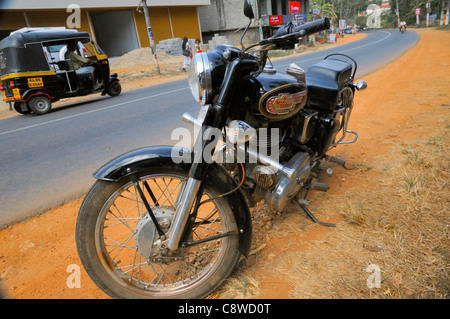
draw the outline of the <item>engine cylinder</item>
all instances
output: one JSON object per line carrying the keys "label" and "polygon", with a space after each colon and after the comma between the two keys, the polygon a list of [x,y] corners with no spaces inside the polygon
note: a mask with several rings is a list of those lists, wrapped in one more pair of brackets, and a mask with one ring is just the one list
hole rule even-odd
{"label": "engine cylinder", "polygon": [[272,190],[267,192],[265,196],[265,201],[273,210],[282,210],[286,205],[301,189],[309,178],[311,173],[311,160],[309,154],[303,152],[299,152],[293,156],[285,166],[295,170],[295,178],[290,180],[279,173],[277,173],[277,184]]}

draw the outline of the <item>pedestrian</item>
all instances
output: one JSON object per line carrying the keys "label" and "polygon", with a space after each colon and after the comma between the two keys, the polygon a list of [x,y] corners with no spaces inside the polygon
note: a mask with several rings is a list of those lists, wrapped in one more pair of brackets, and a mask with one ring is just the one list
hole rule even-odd
{"label": "pedestrian", "polygon": [[201,52],[202,52],[201,46],[201,42],[200,39],[197,38],[195,41],[195,43],[196,53]]}
{"label": "pedestrian", "polygon": [[183,66],[183,71],[186,71],[187,68],[190,64],[192,56],[192,50],[188,41],[188,37],[184,37],[182,45],[182,53],[184,57]]}

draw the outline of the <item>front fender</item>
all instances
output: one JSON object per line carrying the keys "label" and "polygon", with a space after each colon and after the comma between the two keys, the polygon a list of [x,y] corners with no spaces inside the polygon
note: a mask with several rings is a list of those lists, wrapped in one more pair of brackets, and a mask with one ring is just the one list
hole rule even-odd
{"label": "front fender", "polygon": [[[94,173],[94,177],[101,180],[112,182],[116,182],[131,175],[144,172],[150,168],[161,167],[172,167],[184,170],[188,172],[193,161],[193,156],[190,150],[182,148],[170,146],[152,146],[135,150],[125,154],[121,155],[107,163]],[[229,204],[232,209],[239,231],[239,248],[242,254],[247,256],[250,250],[252,229],[250,212],[245,193],[240,189],[226,196]],[[237,183],[224,168],[216,163],[213,163],[209,165],[204,182],[218,189],[222,194],[230,191],[236,187]]]}
{"label": "front fender", "polygon": [[101,180],[116,182],[123,178],[140,172],[151,166],[152,167],[169,163],[181,165],[188,170],[192,162],[192,153],[190,150],[171,146],[152,146],[134,150],[119,156],[104,165],[94,173],[94,177]]}

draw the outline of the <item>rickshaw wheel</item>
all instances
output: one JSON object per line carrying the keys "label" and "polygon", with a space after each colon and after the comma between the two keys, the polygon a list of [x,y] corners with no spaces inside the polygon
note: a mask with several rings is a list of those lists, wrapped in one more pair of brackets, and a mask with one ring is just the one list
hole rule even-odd
{"label": "rickshaw wheel", "polygon": [[114,83],[110,84],[107,90],[107,94],[113,97],[116,96],[118,96],[121,92],[121,86],[120,82],[112,82]]}
{"label": "rickshaw wheel", "polygon": [[31,110],[27,107],[29,106],[26,106],[27,110],[23,111],[21,107],[21,103],[24,103],[22,102],[15,102],[13,106],[14,110],[19,113],[22,114],[27,114],[31,113]]}
{"label": "rickshaw wheel", "polygon": [[41,96],[36,96],[30,99],[28,103],[28,105],[32,112],[38,115],[41,115],[49,112],[50,111],[52,106],[49,98],[43,95],[39,95]]}

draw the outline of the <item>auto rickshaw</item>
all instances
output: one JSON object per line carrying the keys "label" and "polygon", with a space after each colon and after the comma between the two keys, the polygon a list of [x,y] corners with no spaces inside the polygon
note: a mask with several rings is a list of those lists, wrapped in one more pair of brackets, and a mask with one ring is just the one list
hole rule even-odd
{"label": "auto rickshaw", "polygon": [[[52,109],[52,103],[60,99],[98,93],[105,95],[116,96],[121,93],[121,87],[117,73],[110,74],[108,57],[95,42],[91,40],[89,33],[63,28],[24,28],[13,32],[7,37],[0,41],[0,91],[4,91],[4,100],[19,113],[24,114],[33,113],[39,115],[47,113]],[[82,57],[89,59],[88,65],[93,68],[81,68],[91,70],[91,74],[80,72],[74,69],[73,65],[67,58],[67,45],[75,43],[75,53]]]}

